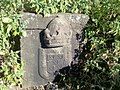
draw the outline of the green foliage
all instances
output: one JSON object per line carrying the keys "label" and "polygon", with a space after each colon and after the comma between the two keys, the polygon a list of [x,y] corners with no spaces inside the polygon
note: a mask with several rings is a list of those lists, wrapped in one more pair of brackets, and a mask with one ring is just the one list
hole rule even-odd
{"label": "green foliage", "polygon": [[[93,87],[97,90],[98,90],[98,87],[103,89],[106,90],[110,89],[111,90],[118,90],[120,87],[120,4],[120,0],[3,0],[1,1],[0,2],[1,9],[0,20],[0,28],[1,26],[0,35],[0,55],[4,55],[4,62],[2,66],[1,68],[0,66],[0,72],[4,72],[4,76],[0,79],[0,90],[4,90],[3,87],[21,84],[22,74],[23,70],[22,72],[23,65],[21,60],[18,59],[20,58],[18,55],[15,48],[16,43],[15,39],[17,36],[21,36],[25,34],[25,33],[22,29],[23,25],[21,23],[20,19],[21,15],[20,12],[32,12],[46,16],[52,13],[61,13],[59,12],[68,13],[81,13],[89,15],[90,19],[85,29],[85,38],[81,45],[82,50],[79,54],[79,62],[84,62],[79,65],[75,66],[71,66],[70,72],[66,75],[66,74],[61,73],[61,79],[58,83],[59,85],[64,84],[64,86],[68,87],[72,87],[73,90],[76,90],[78,86],[82,89],[86,89]],[[71,71],[75,73],[76,72],[77,72],[81,73],[79,77],[74,75]]]}
{"label": "green foliage", "polygon": [[[113,90],[118,90],[118,88],[120,88],[120,52],[120,10],[119,12],[120,7],[119,5],[120,1],[118,0],[113,0],[101,1],[97,0],[97,2],[92,2],[88,3],[93,6],[92,7],[89,14],[90,17],[89,24],[86,30],[86,37],[90,43],[91,46],[89,50],[90,52],[87,54],[92,54],[92,57],[89,57],[89,59],[87,59],[87,62],[86,67],[88,71],[91,70],[91,71],[89,72],[94,71],[95,68],[102,71],[101,72],[101,73],[105,73],[106,75],[105,74],[106,78],[108,76],[112,78],[109,82],[109,88]],[[100,77],[102,76],[98,74],[93,77],[99,78],[102,80],[99,82],[107,83],[108,81],[105,82],[104,78]],[[105,88],[106,90],[107,88],[107,86],[103,85],[99,83],[100,86]],[[117,82],[116,80],[117,78]]]}
{"label": "green foliage", "polygon": [[60,12],[67,13],[65,12],[70,13],[80,13],[84,11],[85,9],[87,13],[88,12],[87,9],[91,7],[88,6],[88,2],[85,0],[26,0],[22,3],[24,3],[23,7],[23,11],[29,12],[33,12],[42,14],[46,16],[52,13],[58,13]]}
{"label": "green foliage", "polygon": [[0,2],[1,9],[0,20],[0,55],[4,56],[3,57],[2,64],[0,67],[0,90],[5,90],[9,88],[7,87],[11,87],[15,85],[19,86],[22,82],[23,70],[23,61],[21,61],[19,56],[18,55],[19,51],[17,51],[14,47],[16,43],[17,43],[19,42],[15,42],[15,38],[22,35],[23,31],[22,32],[22,27],[20,25],[20,15],[18,11],[16,10],[19,8],[20,4],[20,0],[16,1],[17,0],[3,0],[1,1]]}

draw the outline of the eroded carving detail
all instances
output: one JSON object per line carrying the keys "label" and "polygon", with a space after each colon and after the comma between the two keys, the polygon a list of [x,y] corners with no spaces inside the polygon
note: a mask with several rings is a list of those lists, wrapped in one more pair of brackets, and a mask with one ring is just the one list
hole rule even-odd
{"label": "eroded carving detail", "polygon": [[72,35],[72,32],[71,27],[67,20],[66,20],[63,18],[59,16],[60,17],[57,17],[51,21],[47,27],[44,31],[44,43],[46,46],[47,47],[52,47],[63,46],[67,44],[68,43],[70,43]]}
{"label": "eroded carving detail", "polygon": [[[53,80],[55,76],[55,72],[62,68],[63,67],[64,67],[69,65],[72,59],[71,55],[71,46],[66,46],[68,47],[59,47],[52,49],[54,48],[40,48],[39,51],[39,73],[41,77],[47,80]],[[60,50],[59,54],[58,51],[58,50]],[[70,52],[68,52],[69,50]]]}

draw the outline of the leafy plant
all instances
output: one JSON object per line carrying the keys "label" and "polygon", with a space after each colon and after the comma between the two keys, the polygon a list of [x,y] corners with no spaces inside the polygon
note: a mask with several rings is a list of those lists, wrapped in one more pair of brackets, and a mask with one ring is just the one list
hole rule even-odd
{"label": "leafy plant", "polygon": [[21,61],[19,55],[18,57],[19,52],[15,47],[16,43],[18,43],[19,42],[15,42],[16,37],[23,35],[22,26],[21,28],[20,19],[20,15],[17,9],[21,6],[21,4],[20,0],[16,1],[17,0],[4,0],[0,1],[1,10],[0,19],[0,55],[2,55],[3,56],[2,65],[0,65],[0,90],[4,90],[9,89],[7,88],[15,85],[19,86],[22,82],[23,70],[23,61]]}
{"label": "leafy plant", "polygon": [[91,89],[100,90],[98,89],[106,90],[110,89],[111,90],[118,90],[120,87],[120,7],[119,5],[120,1],[118,0],[4,0],[0,1],[1,10],[0,19],[0,53],[4,58],[2,65],[0,68],[0,72],[2,72],[4,76],[0,78],[0,89],[4,90],[5,88],[3,87],[7,87],[15,85],[21,84],[21,81],[23,73],[22,74],[23,63],[20,59],[20,57],[17,51],[21,49],[19,48],[18,47],[18,41],[15,40],[26,33],[22,30],[23,24],[22,26],[20,18],[21,16],[20,12],[33,12],[37,14],[41,14],[44,16],[46,16],[52,13],[61,13],[59,12],[68,13],[81,13],[89,15],[90,19],[85,29],[85,37],[84,41],[80,43],[80,47],[78,50],[78,63],[74,65],[72,63],[71,66],[67,68],[68,73],[62,69],[64,71],[63,73],[60,69],[60,74],[58,75],[60,79],[56,82],[59,86],[65,86],[67,89],[70,88],[74,90],[78,89],[87,90]]}

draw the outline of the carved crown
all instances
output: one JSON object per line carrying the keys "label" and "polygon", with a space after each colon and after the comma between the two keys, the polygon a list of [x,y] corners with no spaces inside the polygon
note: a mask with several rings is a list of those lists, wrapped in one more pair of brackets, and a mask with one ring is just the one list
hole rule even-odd
{"label": "carved crown", "polygon": [[71,26],[70,25],[67,20],[64,19],[66,18],[61,17],[57,17],[51,21],[46,29],[45,28],[44,35],[44,43],[47,47],[51,47],[62,46],[67,44],[71,42],[72,32]]}

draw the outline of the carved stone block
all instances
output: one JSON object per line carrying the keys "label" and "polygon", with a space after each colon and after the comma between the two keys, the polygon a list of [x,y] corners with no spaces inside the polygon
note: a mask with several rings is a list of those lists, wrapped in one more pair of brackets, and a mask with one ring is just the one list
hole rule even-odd
{"label": "carved stone block", "polygon": [[21,56],[24,61],[25,59],[25,69],[24,82],[24,86],[22,87],[28,87],[44,84],[48,82],[48,81],[52,82],[54,79],[56,72],[60,69],[69,65],[70,63],[74,58],[75,53],[74,52],[75,49],[78,49],[79,45],[79,41],[80,39],[82,40],[83,31],[82,30],[89,18],[87,15],[79,14],[55,14],[48,17],[41,17],[41,16],[29,13],[24,13],[22,19],[22,20],[27,22],[27,27],[23,29],[25,29],[27,33],[27,37],[22,37],[21,40]]}

